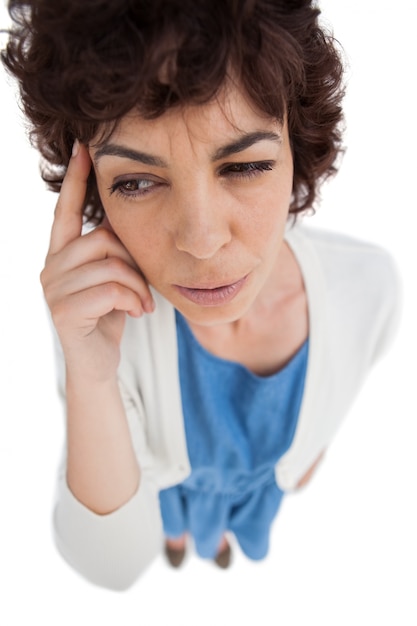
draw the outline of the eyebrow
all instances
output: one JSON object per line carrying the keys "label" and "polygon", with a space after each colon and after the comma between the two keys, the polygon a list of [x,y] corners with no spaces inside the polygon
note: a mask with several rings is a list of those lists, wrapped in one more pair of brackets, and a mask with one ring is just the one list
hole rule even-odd
{"label": "eyebrow", "polygon": [[[160,157],[124,146],[111,143],[105,143],[100,146],[95,153],[94,158],[95,165],[97,165],[100,159],[104,156],[114,156],[131,160],[147,165],[164,168],[168,167],[167,163]],[[212,154],[211,159],[214,162],[228,157],[232,155],[243,151],[255,144],[261,141],[271,141],[281,143],[282,139],[281,135],[277,133],[269,131],[257,131],[249,133],[245,133],[235,140],[219,148]]]}
{"label": "eyebrow", "polygon": [[157,167],[166,168],[167,166],[166,162],[159,157],[140,151],[117,144],[107,143],[99,147],[95,153],[94,160],[95,165],[97,165],[100,159],[104,156],[114,156],[139,162],[148,165]]}
{"label": "eyebrow", "polygon": [[281,143],[282,137],[277,133],[269,131],[254,131],[256,132],[246,133],[237,139],[216,150],[212,156],[212,161],[217,161],[228,157],[232,155],[243,151],[255,144],[261,141],[267,140]]}

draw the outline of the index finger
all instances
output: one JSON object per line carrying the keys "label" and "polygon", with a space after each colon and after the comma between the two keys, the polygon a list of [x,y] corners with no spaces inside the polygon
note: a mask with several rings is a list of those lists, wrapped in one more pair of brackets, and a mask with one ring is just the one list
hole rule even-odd
{"label": "index finger", "polygon": [[91,160],[86,147],[77,141],[74,145],[75,149],[69,163],[65,177],[63,181],[55,211],[55,215],[51,233],[49,254],[54,254],[60,251],[70,242],[80,237],[82,228],[83,218],[83,209],[86,192],[88,178],[91,168]]}

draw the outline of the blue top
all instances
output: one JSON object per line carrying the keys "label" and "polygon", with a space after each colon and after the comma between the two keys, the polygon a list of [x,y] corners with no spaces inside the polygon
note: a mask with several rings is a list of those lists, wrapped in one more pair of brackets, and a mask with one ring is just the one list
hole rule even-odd
{"label": "blue top", "polygon": [[190,476],[181,484],[160,492],[161,511],[165,534],[170,537],[176,537],[188,531],[193,537],[197,551],[201,557],[214,558],[222,536],[227,529],[234,533],[244,553],[253,560],[263,558],[268,552],[270,526],[278,510],[283,494],[275,481],[275,465],[292,443],[302,400],[308,355],[308,340],[282,370],[270,376],[260,377],[240,364],[214,356],[198,343],[184,318],[176,311],[179,358],[179,373],[188,453],[192,470]]}

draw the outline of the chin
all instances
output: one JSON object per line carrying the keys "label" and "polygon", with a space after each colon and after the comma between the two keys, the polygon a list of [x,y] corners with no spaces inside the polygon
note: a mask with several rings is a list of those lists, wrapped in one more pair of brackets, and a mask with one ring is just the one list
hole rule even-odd
{"label": "chin", "polygon": [[231,324],[240,320],[247,312],[250,307],[249,303],[234,303],[226,305],[222,305],[209,307],[201,307],[197,305],[190,305],[176,302],[178,303],[172,303],[176,309],[180,312],[187,321],[193,324],[208,327],[225,324]]}

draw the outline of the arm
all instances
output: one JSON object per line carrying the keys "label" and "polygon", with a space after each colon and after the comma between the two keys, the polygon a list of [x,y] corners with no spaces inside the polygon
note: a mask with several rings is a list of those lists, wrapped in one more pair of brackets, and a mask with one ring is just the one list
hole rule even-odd
{"label": "arm", "polygon": [[139,487],[140,471],[134,452],[116,378],[93,383],[81,375],[70,371],[67,375],[66,393],[67,401],[67,443],[68,447],[67,468],[67,479],[69,488],[77,499],[92,511],[101,515],[111,513],[130,500]]}
{"label": "arm", "polygon": [[149,289],[130,256],[114,234],[103,227],[81,237],[82,209],[87,179],[91,164],[87,150],[82,145],[70,162],[58,202],[52,231],[50,247],[41,279],[47,301],[61,344],[66,374],[67,440],[66,460],[61,476],[55,518],[58,545],[65,558],[84,575],[94,582],[115,588],[123,588],[129,585],[155,554],[159,536],[157,492],[151,480],[141,475],[117,381],[117,370],[120,357],[120,342],[127,312],[135,318],[152,309],[152,299]]}
{"label": "arm", "polygon": [[[136,458],[141,460],[139,488],[127,502],[111,513],[105,514],[97,514],[79,501],[73,494],[68,485],[67,476],[67,461],[65,453],[58,476],[58,488],[53,521],[57,548],[68,563],[84,577],[94,584],[115,590],[123,590],[131,586],[150,565],[161,551],[163,540],[163,534],[159,503],[159,486],[155,483],[153,471],[148,454],[145,450],[146,444],[145,434],[142,430],[142,406],[137,406],[130,400],[126,388],[122,393],[124,412],[131,440],[134,445]],[[62,364],[62,351],[58,350],[58,363]],[[60,388],[64,391],[65,385],[61,374],[60,379]]]}

